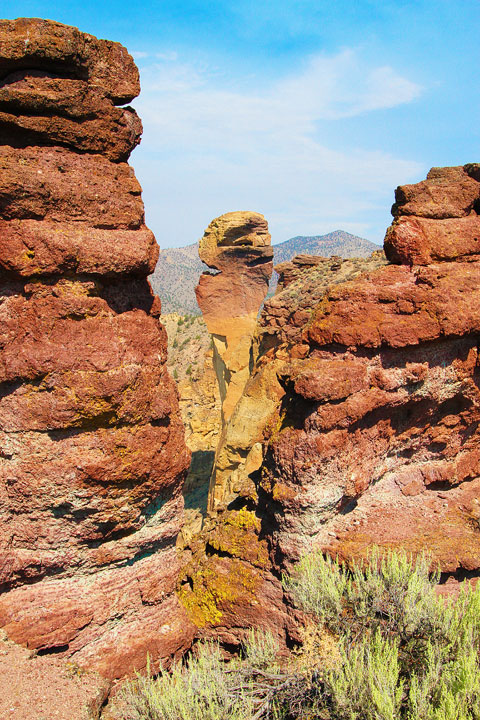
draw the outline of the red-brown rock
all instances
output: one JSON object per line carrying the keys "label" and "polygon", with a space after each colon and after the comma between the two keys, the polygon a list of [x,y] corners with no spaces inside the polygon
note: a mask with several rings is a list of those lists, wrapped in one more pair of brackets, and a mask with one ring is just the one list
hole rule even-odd
{"label": "red-brown rock", "polygon": [[474,213],[466,217],[446,219],[441,222],[435,220],[411,216],[399,216],[387,231],[385,239],[385,252],[390,261],[398,264],[421,265],[427,265],[434,262],[442,261],[478,259],[480,252],[480,216]]}
{"label": "red-brown rock", "polygon": [[399,186],[395,192],[395,203],[392,209],[392,213],[396,218],[400,215],[414,215],[425,218],[440,219],[464,217],[477,210],[480,199],[480,186],[474,178],[474,171],[468,172],[470,166],[460,167],[434,168],[429,172],[426,180],[414,185]]}
{"label": "red-brown rock", "polygon": [[109,159],[115,161],[126,160],[132,150],[140,141],[142,125],[133,108],[117,108],[107,97],[84,81],[53,77],[41,71],[24,71],[11,74],[0,85],[0,124],[3,142],[15,145],[37,145],[41,144],[64,145],[79,151],[102,154]]}
{"label": "red-brown rock", "polygon": [[63,148],[30,147],[19,149],[8,146],[0,146],[0,213],[3,220],[20,219],[51,220],[57,222],[83,222],[97,228],[137,229],[143,224],[144,210],[141,198],[141,188],[131,167],[124,163],[113,163],[99,155],[81,155]]}
{"label": "red-brown rock", "polygon": [[[254,345],[256,352],[253,371],[226,431],[230,461],[243,452],[243,460],[232,464],[232,481],[213,488],[220,521],[226,507],[251,507],[262,521],[260,537],[267,539],[270,561],[279,569],[290,565],[314,545],[350,561],[365,555],[373,545],[404,548],[415,553],[426,550],[445,576],[480,573],[479,503],[477,498],[480,481],[480,359],[478,353],[480,334],[480,256],[476,250],[478,195],[478,165],[433,170],[424,182],[397,192],[396,219],[387,234],[386,252],[399,265],[386,265],[380,257],[355,265],[353,261],[305,268],[294,262],[282,269],[286,279],[274,297],[265,303]],[[251,425],[250,445],[239,432]]]}
{"label": "red-brown rock", "polygon": [[336,343],[346,346],[361,346],[369,348],[410,346],[448,336],[459,336],[480,330],[480,263],[447,263],[410,270],[403,266],[389,266],[367,277],[331,289],[317,308],[312,323],[308,326],[307,337],[313,343],[320,346]]}
{"label": "red-brown rock", "polygon": [[30,69],[44,70],[87,81],[93,87],[98,88],[117,104],[123,104],[130,101],[138,95],[140,90],[138,70],[132,58],[123,46],[118,43],[98,39],[93,36],[81,32],[76,28],[52,21],[35,18],[19,18],[15,20],[0,20],[0,76],[4,78],[8,74],[23,68]]}
{"label": "red-brown rock", "polygon": [[[113,679],[145,667],[148,653],[155,664],[167,664],[189,646],[195,630],[175,594],[180,567],[175,545],[183,520],[182,484],[189,461],[175,386],[166,369],[166,333],[159,321],[160,305],[145,277],[153,270],[158,253],[153,235],[144,225],[140,186],[127,163],[111,162],[127,156],[140,131],[135,115],[112,104],[137,94],[139,75],[123,47],[83,35],[78,30],[46,21],[24,20],[0,22],[0,69],[12,73],[0,89],[0,118],[5,145],[0,148],[0,572],[0,624],[12,639],[33,649],[67,654],[81,665],[94,667]],[[14,73],[20,67],[29,68],[29,75]],[[30,72],[31,68],[48,69],[49,74]],[[34,147],[36,141],[56,147]]]}
{"label": "red-brown rock", "polygon": [[0,234],[2,241],[0,248],[0,264],[5,270],[23,277],[36,277],[60,274],[98,275],[106,277],[112,277],[124,275],[136,275],[143,277],[153,272],[158,256],[159,249],[152,232],[143,225],[137,230],[110,230],[98,228],[84,222],[64,222],[29,220],[12,220],[8,221],[0,219]]}

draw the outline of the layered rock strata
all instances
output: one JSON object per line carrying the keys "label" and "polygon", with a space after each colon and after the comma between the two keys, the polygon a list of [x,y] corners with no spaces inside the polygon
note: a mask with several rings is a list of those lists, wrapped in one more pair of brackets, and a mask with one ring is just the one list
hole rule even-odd
{"label": "layered rock strata", "polygon": [[[394,220],[386,235],[385,251],[392,264],[374,255],[362,273],[361,261],[317,261],[311,267],[302,259],[283,268],[280,290],[265,306],[255,340],[256,353],[254,369],[224,433],[232,468],[228,481],[217,484],[213,491],[219,519],[233,507],[250,508],[261,521],[259,536],[267,539],[272,567],[282,569],[314,545],[350,559],[364,555],[372,544],[429,552],[447,580],[480,573],[480,543],[478,497],[480,486],[480,408],[478,344],[480,337],[479,291],[480,271],[480,173],[478,164],[455,168],[434,168],[423,183],[397,188]],[[329,279],[325,284],[318,280],[322,274]]]}
{"label": "layered rock strata", "polygon": [[111,678],[145,666],[147,656],[165,662],[188,646],[194,631],[174,593],[179,565],[174,544],[183,520],[182,482],[189,462],[174,384],[166,370],[166,334],[159,320],[160,306],[145,277],[155,268],[158,250],[152,233],[145,227],[141,189],[126,159],[139,140],[142,125],[131,108],[118,107],[139,93],[138,71],[124,47],[47,20],[0,21],[0,234],[1,301],[0,308],[0,623],[10,638],[40,652],[64,652],[80,665],[92,665]]}

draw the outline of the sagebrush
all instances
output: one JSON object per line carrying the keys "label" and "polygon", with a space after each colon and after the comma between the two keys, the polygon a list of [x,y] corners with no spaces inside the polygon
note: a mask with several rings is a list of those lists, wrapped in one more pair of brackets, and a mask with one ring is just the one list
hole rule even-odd
{"label": "sagebrush", "polygon": [[414,559],[402,552],[381,552],[374,549],[366,562],[349,567],[317,552],[305,556],[292,574],[284,579],[285,589],[294,602],[307,613],[303,644],[288,655],[279,656],[280,642],[269,633],[253,630],[245,640],[242,657],[225,664],[219,645],[208,643],[197,646],[197,654],[155,679],[139,676],[125,686],[121,695],[124,720],[347,720],[480,720],[480,590],[464,587],[455,601],[438,597],[435,589],[439,574],[430,572],[429,557],[422,555]]}

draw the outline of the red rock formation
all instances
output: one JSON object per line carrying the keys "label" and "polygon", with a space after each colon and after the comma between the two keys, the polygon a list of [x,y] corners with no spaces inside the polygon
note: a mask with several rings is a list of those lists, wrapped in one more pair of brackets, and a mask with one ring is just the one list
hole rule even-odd
{"label": "red rock formation", "polygon": [[183,516],[181,487],[188,462],[175,387],[166,370],[166,334],[159,321],[160,305],[145,277],[154,270],[158,250],[152,233],[145,227],[141,189],[126,159],[139,140],[141,125],[133,109],[116,107],[139,93],[138,71],[124,48],[51,21],[22,19],[0,22],[0,168],[0,280],[0,588],[0,623],[11,639],[43,652],[62,651],[81,665],[92,665],[111,678],[145,666],[147,652],[155,660],[166,661],[190,644],[194,630],[174,592],[179,564],[174,546]]}
{"label": "red rock formation", "polygon": [[[291,562],[314,543],[348,558],[363,555],[372,544],[428,551],[445,574],[480,570],[480,544],[478,498],[480,486],[480,408],[478,343],[480,336],[480,268],[479,165],[461,168],[433,169],[423,183],[396,189],[395,221],[387,233],[384,247],[388,257],[397,263],[328,287],[308,320],[290,313],[292,327],[287,343],[268,351],[257,365],[259,372],[283,353],[290,357],[278,367],[276,375],[285,395],[277,408],[275,431],[267,430],[262,478],[259,485],[264,514],[269,515],[272,529],[272,555],[279,564]],[[277,319],[273,310],[282,302],[282,293],[267,306],[263,318],[263,348],[268,348]]]}
{"label": "red rock formation", "polygon": [[416,551],[427,550],[446,577],[480,573],[480,435],[480,379],[478,351],[480,336],[480,254],[477,250],[480,234],[480,166],[468,165],[462,168],[433,169],[423,183],[397,189],[393,226],[386,232],[385,251],[394,264],[386,265],[380,256],[367,261],[319,261],[314,265],[305,258],[281,267],[280,291],[265,304],[255,341],[256,355],[255,367],[225,431],[225,444],[229,449],[231,482],[213,488],[220,525],[228,507],[248,507],[260,520],[259,536],[267,540],[273,570],[287,566],[314,545],[349,559],[364,555],[372,544]]}

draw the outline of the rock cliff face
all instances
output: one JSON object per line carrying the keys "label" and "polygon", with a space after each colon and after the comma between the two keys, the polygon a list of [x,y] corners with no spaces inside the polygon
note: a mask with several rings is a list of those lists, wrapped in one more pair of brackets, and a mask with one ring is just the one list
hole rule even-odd
{"label": "rock cliff face", "polygon": [[478,345],[480,337],[479,289],[480,275],[480,172],[478,164],[463,167],[433,169],[425,182],[396,189],[395,219],[385,238],[385,250],[391,265],[377,252],[368,261],[310,260],[304,256],[282,267],[278,294],[265,304],[255,338],[255,367],[226,428],[224,440],[230,459],[230,472],[211,490],[219,525],[234,509],[247,508],[259,519],[258,537],[266,540],[273,571],[286,567],[314,545],[349,559],[364,555],[371,544],[429,551],[448,581],[480,572],[479,492],[480,488],[480,406]]}
{"label": "rock cliff face", "polygon": [[213,366],[213,345],[211,337],[201,316],[181,316],[176,313],[161,315],[168,337],[168,365],[176,382],[179,395],[180,410],[185,429],[185,441],[191,452],[191,461],[189,471],[184,484],[185,520],[179,540],[179,545],[189,541],[193,535],[201,529],[202,520],[206,513],[209,482],[221,427],[221,407],[218,383]]}
{"label": "rock cliff face", "polygon": [[[237,212],[222,216],[211,223],[200,243],[200,258],[219,274],[204,273],[195,292],[214,346],[214,363],[222,404],[222,430],[216,455],[210,487],[209,510],[215,509],[214,493],[217,486],[223,487],[231,473],[224,435],[231,422],[252,366],[252,342],[260,306],[267,292],[272,269],[272,250],[266,221],[261,214]],[[248,628],[257,625],[269,628],[282,639],[289,624],[283,601],[283,593],[280,579],[272,575],[266,538],[260,538],[261,520],[250,507],[242,506],[226,510],[220,517],[210,513],[205,520],[202,534],[189,538],[184,557],[189,557],[179,591],[179,596],[190,618],[199,629],[200,634],[213,635],[229,647],[236,646]],[[250,429],[253,418],[248,416],[247,423]]]}
{"label": "rock cliff face", "polygon": [[65,652],[81,665],[92,665],[111,678],[145,666],[147,651],[155,661],[169,659],[189,644],[194,631],[175,595],[178,567],[175,544],[182,520],[183,505],[181,488],[188,462],[175,387],[166,370],[166,334],[159,321],[160,305],[145,278],[154,268],[158,252],[152,233],[145,227],[141,189],[126,159],[139,140],[142,125],[132,108],[118,107],[139,93],[138,71],[124,47],[47,20],[0,21],[0,229],[1,235],[0,378],[0,623],[11,639],[42,652]]}

